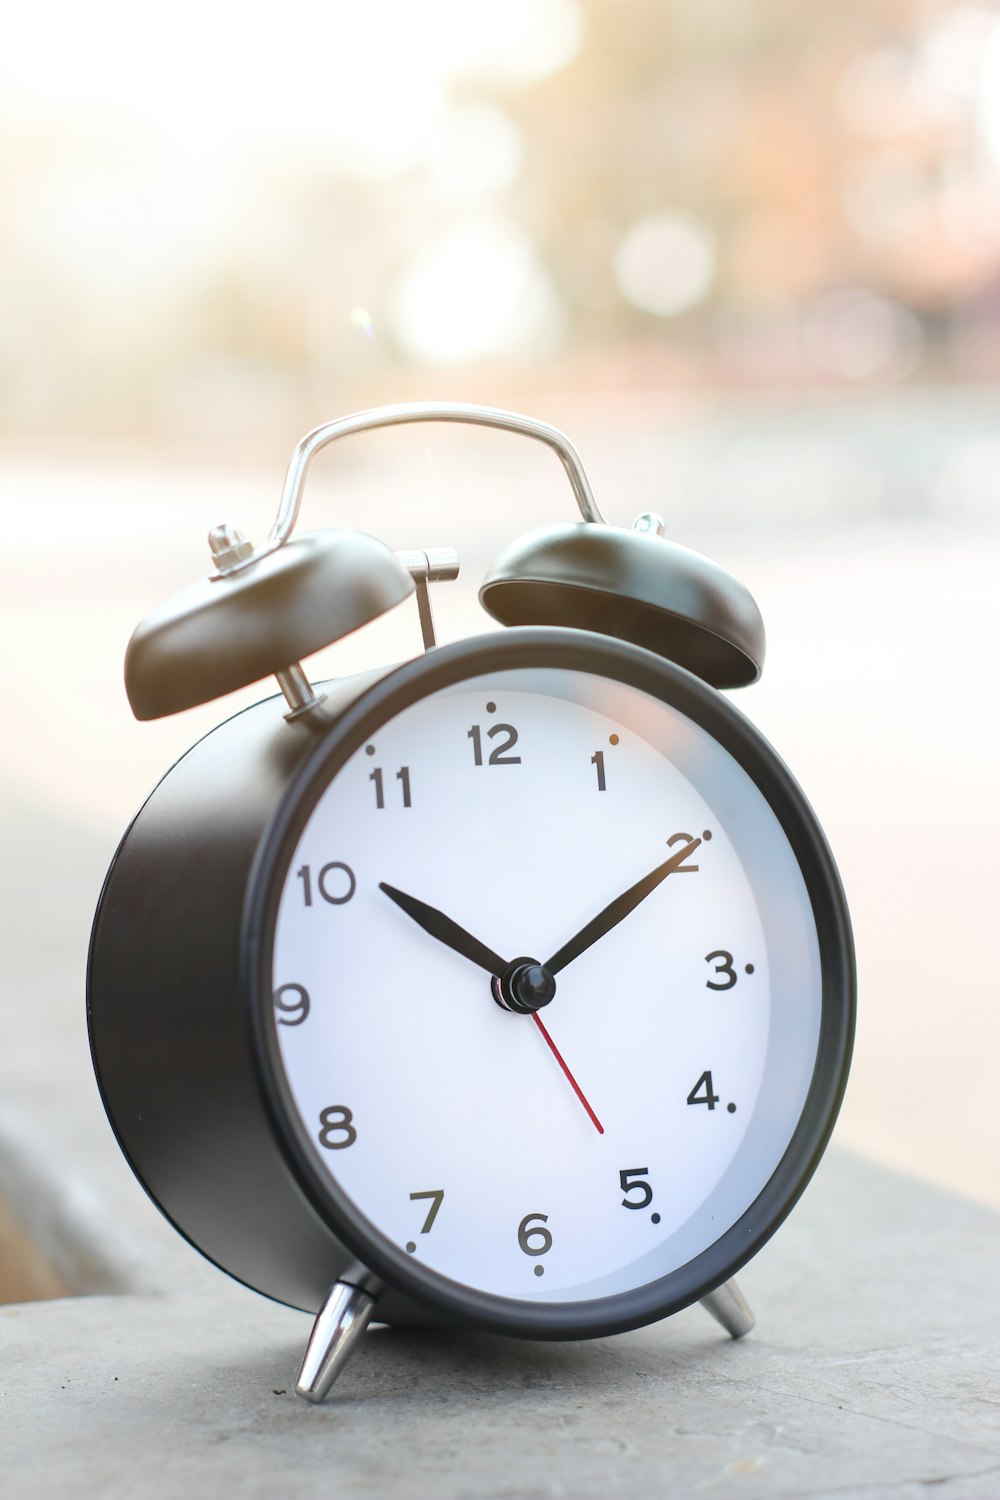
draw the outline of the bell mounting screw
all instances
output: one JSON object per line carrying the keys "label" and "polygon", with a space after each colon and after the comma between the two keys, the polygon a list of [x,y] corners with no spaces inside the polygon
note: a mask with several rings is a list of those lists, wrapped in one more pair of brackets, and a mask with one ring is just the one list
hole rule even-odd
{"label": "bell mounting screw", "polygon": [[[316,694],[300,663],[295,661],[274,674],[289,707],[289,712],[283,717],[290,722],[309,715],[324,701],[324,695]],[[218,568],[217,578],[223,578],[253,556],[253,546],[239,529],[227,524],[222,524],[209,531],[208,539],[213,558]]]}
{"label": "bell mounting screw", "polygon": [[220,574],[225,574],[253,555],[253,546],[238,528],[225,524],[213,528],[209,534],[208,539],[213,558]]}
{"label": "bell mounting screw", "polygon": [[633,522],[632,530],[645,534],[650,534],[662,537],[666,534],[666,524],[662,516],[657,513],[648,511],[639,514]]}

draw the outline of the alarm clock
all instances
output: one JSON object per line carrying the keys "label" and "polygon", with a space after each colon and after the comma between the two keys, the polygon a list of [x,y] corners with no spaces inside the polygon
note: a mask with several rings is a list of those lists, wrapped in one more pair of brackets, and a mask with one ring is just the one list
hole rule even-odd
{"label": "alarm clock", "polygon": [[[529,1339],[580,1339],[634,1329],[700,1300],[734,1338],[754,1324],[733,1276],[779,1226],[806,1185],[828,1141],[846,1082],[854,1027],[855,971],[847,903],[825,837],[792,776],[760,734],[720,691],[754,682],[764,662],[764,625],[751,593],[720,566],[665,539],[660,518],[645,513],[630,530],[605,523],[574,445],[550,425],[492,408],[438,404],[379,408],[318,427],[294,451],[272,534],[256,549],[230,525],[210,533],[214,572],[143,619],[126,654],[126,692],[140,720],[176,712],[274,674],[281,690],[209,732],[162,778],[122,839],[99,899],[89,956],[88,1013],[94,1066],[107,1114],[128,1162],[155,1204],[196,1249],[247,1287],[317,1315],[296,1386],[305,1399],[322,1400],[368,1322],[490,1330]],[[459,571],[449,548],[403,553],[352,529],[294,533],[311,459],[334,439],[382,426],[423,421],[474,422],[546,443],[563,463],[581,518],[536,530],[507,547],[485,577],[478,598],[502,629],[436,645],[428,585]],[[301,661],[416,593],[425,649],[415,660],[313,685]]]}

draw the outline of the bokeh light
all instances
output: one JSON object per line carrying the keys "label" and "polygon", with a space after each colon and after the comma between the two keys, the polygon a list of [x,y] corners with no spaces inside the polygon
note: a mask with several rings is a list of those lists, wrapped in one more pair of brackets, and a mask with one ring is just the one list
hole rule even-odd
{"label": "bokeh light", "polygon": [[821,299],[809,314],[804,327],[804,340],[809,356],[821,371],[851,381],[901,379],[915,368],[920,356],[921,336],[919,324],[913,314],[899,303],[860,290],[833,293]]}
{"label": "bokeh light", "polygon": [[480,103],[463,105],[450,110],[440,122],[427,147],[426,166],[429,189],[439,194],[443,200],[454,202],[488,200],[509,187],[520,171],[523,155],[523,141],[520,133],[506,114],[495,105]]}
{"label": "bokeh light", "polygon": [[289,0],[278,19],[180,0],[162,25],[120,0],[97,0],[84,12],[58,0],[12,11],[0,60],[0,148],[7,167],[0,219],[0,421],[10,433],[62,432],[157,442],[235,440],[281,429],[291,409],[325,410],[422,390],[437,369],[480,387],[545,382],[569,389],[616,385],[889,383],[1000,379],[1000,15],[982,4],[922,7],[875,0],[864,24],[826,4],[806,43],[793,10],[628,0],[512,0],[501,9],[479,0],[373,1]]}
{"label": "bokeh light", "polygon": [[660,317],[672,317],[694,307],[707,296],[715,266],[715,250],[712,234],[706,225],[692,216],[673,213],[661,213],[644,217],[629,229],[617,250],[614,261],[615,275],[623,296],[636,308]]}
{"label": "bokeh light", "polygon": [[455,230],[404,275],[392,304],[393,325],[402,349],[414,359],[432,365],[449,365],[494,355],[517,355],[539,359],[556,351],[564,329],[563,314],[548,276],[528,240],[514,223],[491,219]]}

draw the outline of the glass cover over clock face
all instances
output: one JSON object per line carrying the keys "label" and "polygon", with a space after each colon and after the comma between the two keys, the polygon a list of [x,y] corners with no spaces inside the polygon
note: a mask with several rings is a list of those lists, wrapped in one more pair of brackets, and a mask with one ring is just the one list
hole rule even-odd
{"label": "glass cover over clock face", "polygon": [[744,1213],[773,1175],[802,1114],[818,1051],[822,986],[816,922],[798,861],[769,802],[737,760],[695,720],[643,690],[588,672],[528,666],[461,681],[417,701],[386,722],[343,763],[313,807],[284,873],[273,944],[274,1022],[286,1093],[315,1164],[380,1235],[434,1273],[479,1292],[530,1301],[575,1302],[623,1293],[668,1275],[704,1252]]}

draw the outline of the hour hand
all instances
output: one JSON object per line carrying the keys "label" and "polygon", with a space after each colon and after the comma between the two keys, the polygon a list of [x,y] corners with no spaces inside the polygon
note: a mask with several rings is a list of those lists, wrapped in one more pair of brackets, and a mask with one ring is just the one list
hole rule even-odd
{"label": "hour hand", "polygon": [[508,966],[507,962],[438,909],[384,882],[380,882],[379,888],[422,928],[430,935],[493,976],[503,975]]}

